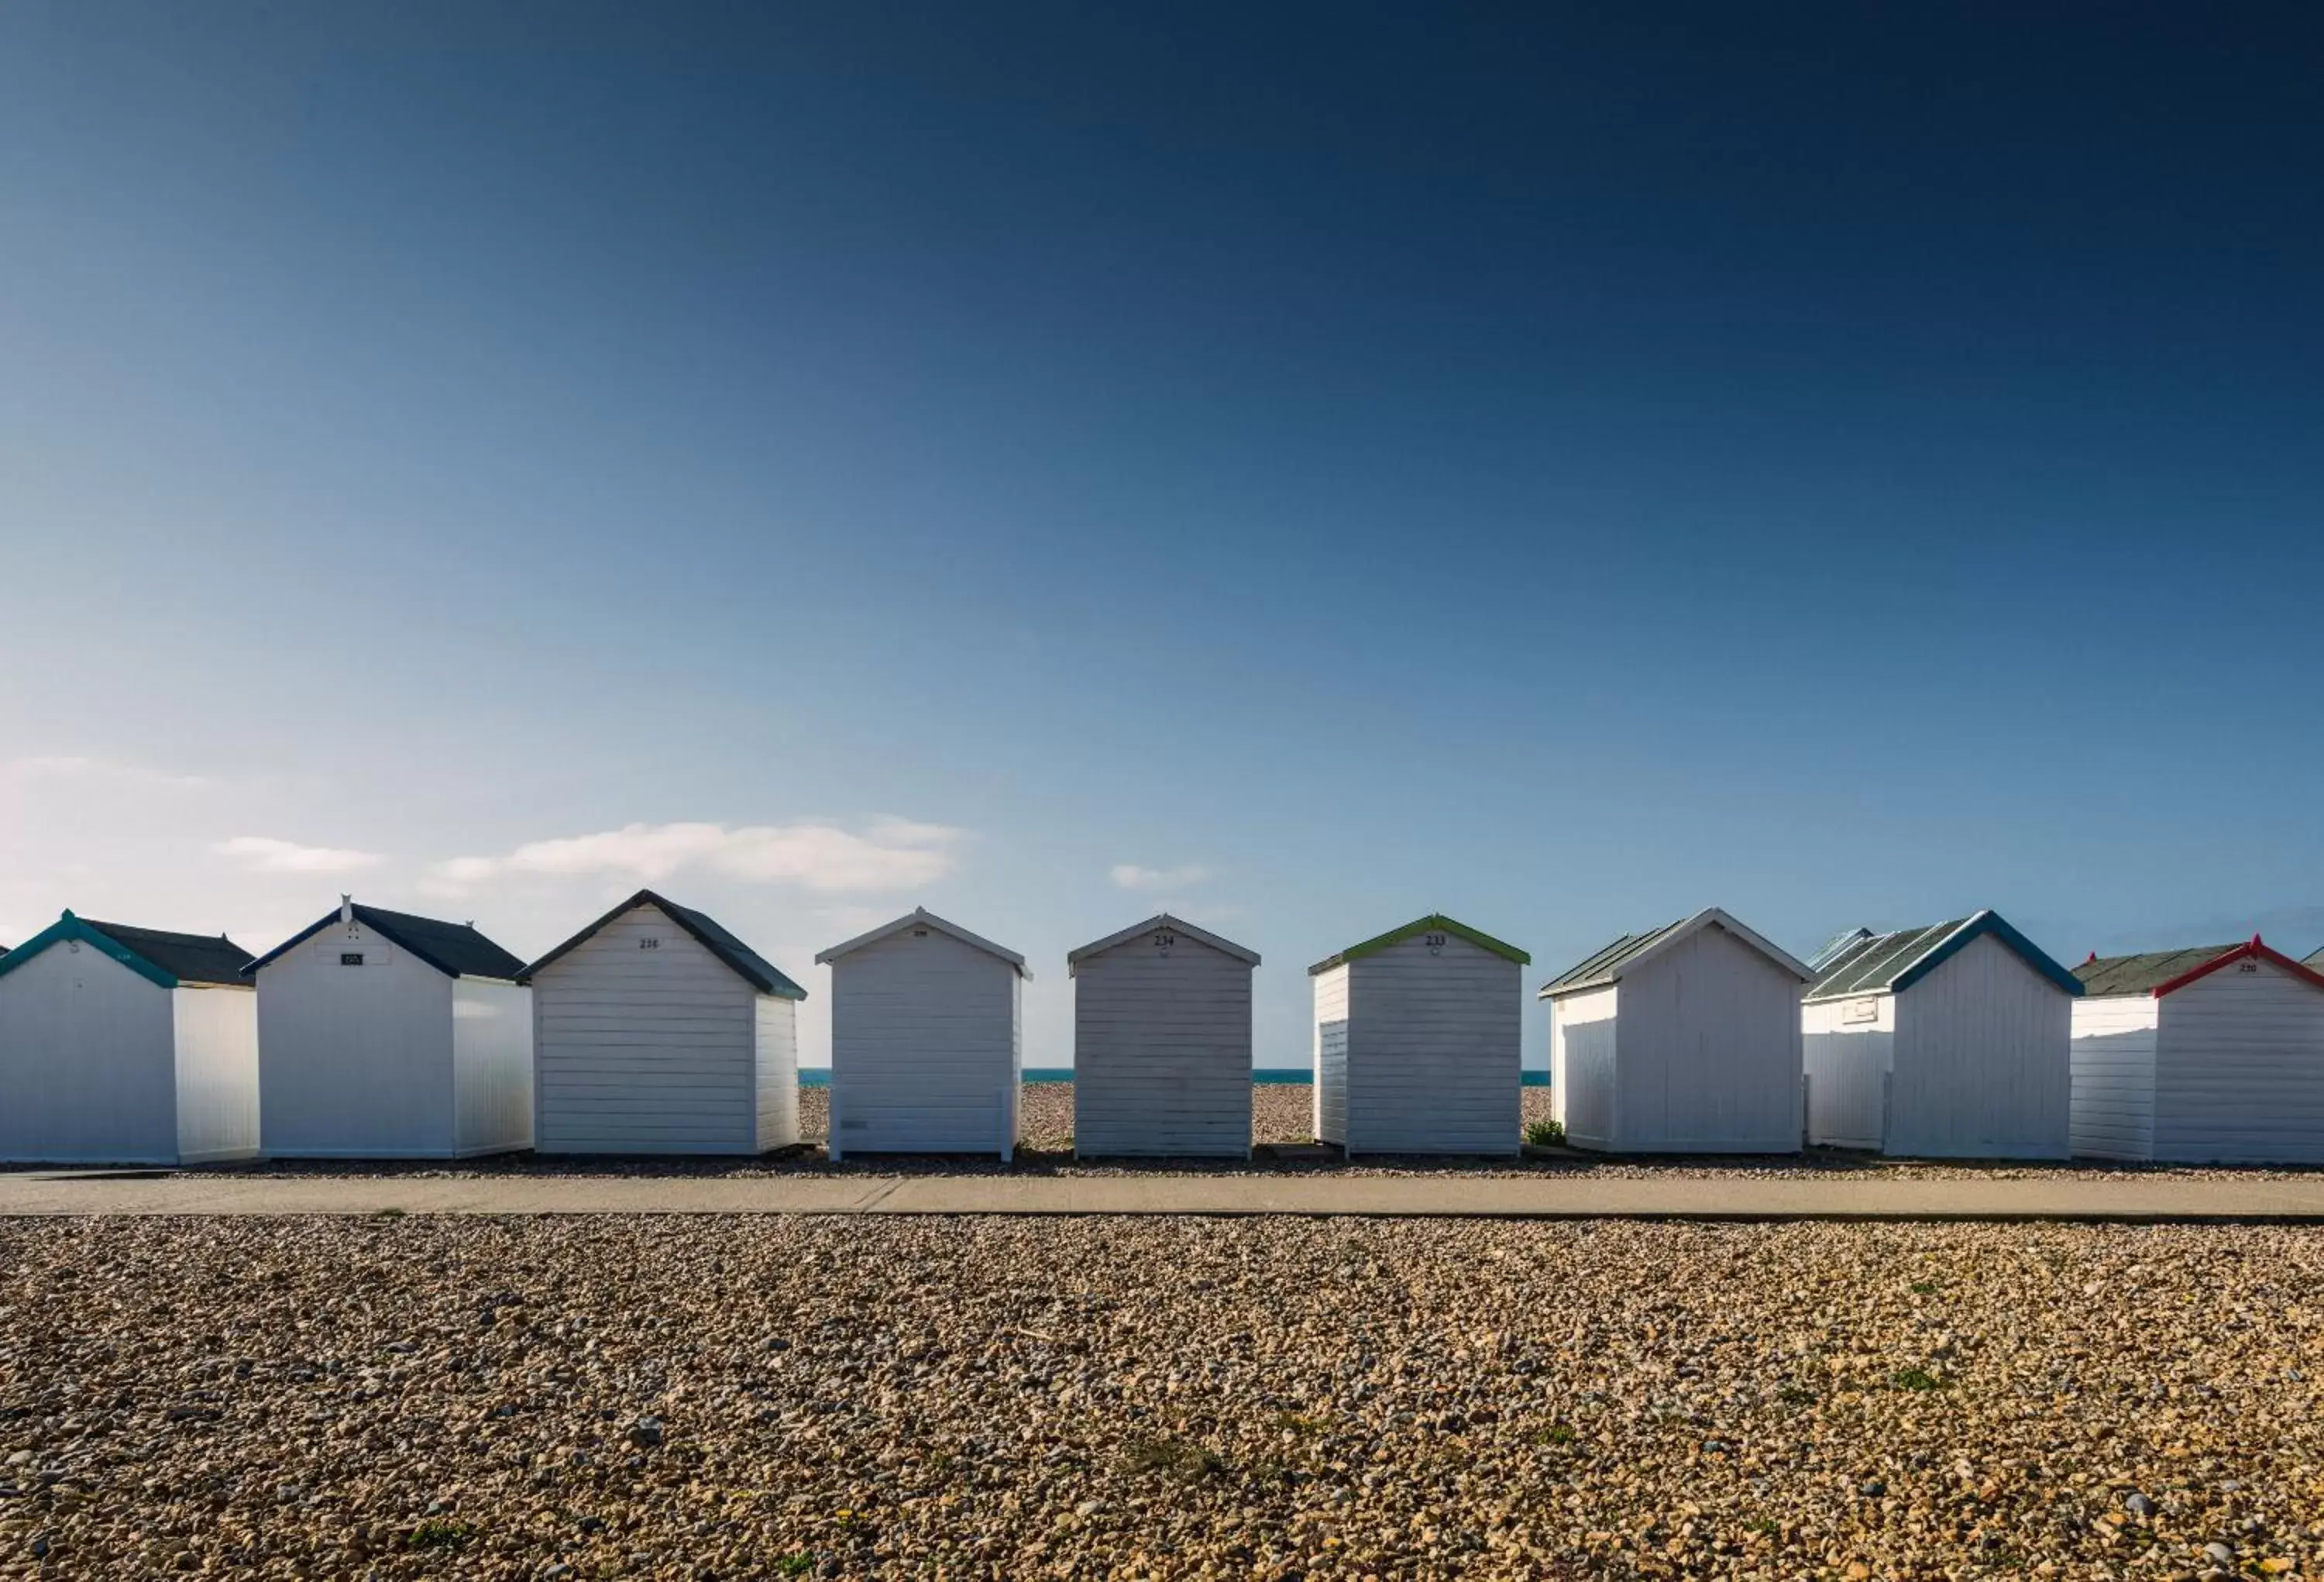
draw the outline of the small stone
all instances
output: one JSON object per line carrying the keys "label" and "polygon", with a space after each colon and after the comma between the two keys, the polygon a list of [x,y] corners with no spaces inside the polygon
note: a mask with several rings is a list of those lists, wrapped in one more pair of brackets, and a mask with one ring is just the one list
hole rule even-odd
{"label": "small stone", "polygon": [[641,1448],[656,1448],[663,1443],[664,1430],[661,1420],[655,1416],[646,1416],[638,1420],[628,1430],[628,1439],[632,1445]]}
{"label": "small stone", "polygon": [[2125,1497],[2122,1503],[2124,1508],[2133,1515],[2144,1519],[2153,1515],[2156,1508],[2153,1501],[2142,1493],[2133,1492]]}
{"label": "small stone", "polygon": [[2227,1544],[2216,1540],[2206,1544],[2202,1551],[2206,1557],[2220,1566],[2232,1565],[2236,1558],[2234,1550]]}

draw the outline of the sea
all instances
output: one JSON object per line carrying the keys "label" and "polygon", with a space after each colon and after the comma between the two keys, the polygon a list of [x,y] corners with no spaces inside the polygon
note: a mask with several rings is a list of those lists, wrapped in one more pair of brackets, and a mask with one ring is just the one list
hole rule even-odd
{"label": "sea", "polygon": [[[1252,1070],[1253,1085],[1311,1085],[1313,1073],[1306,1068],[1261,1068]],[[1026,1083],[1056,1083],[1074,1081],[1073,1068],[1026,1068],[1020,1077]],[[798,1076],[801,1087],[828,1087],[830,1076],[829,1068],[801,1068]],[[1523,1087],[1547,1087],[1549,1073],[1545,1070],[1528,1069],[1522,1071]]]}

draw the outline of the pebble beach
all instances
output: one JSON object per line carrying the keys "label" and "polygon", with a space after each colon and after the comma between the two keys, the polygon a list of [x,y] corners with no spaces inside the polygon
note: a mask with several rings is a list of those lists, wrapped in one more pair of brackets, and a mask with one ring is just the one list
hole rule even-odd
{"label": "pebble beach", "polygon": [[2324,1237],[2310,1231],[2220,1227],[1778,1226],[1265,1219],[380,1219],[11,1222],[0,1233],[0,1576],[566,1578],[1250,1577],[2258,1577],[2315,1574],[2324,1559]]}

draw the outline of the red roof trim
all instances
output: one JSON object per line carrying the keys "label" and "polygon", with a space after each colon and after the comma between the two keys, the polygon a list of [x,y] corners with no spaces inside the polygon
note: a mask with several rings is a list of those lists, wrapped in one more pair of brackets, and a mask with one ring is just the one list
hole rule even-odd
{"label": "red roof trim", "polygon": [[2227,952],[2203,965],[2154,987],[2151,992],[2158,999],[2240,960],[2251,958],[2264,959],[2320,989],[2324,989],[2324,975],[2266,946],[2256,933],[2251,940]]}

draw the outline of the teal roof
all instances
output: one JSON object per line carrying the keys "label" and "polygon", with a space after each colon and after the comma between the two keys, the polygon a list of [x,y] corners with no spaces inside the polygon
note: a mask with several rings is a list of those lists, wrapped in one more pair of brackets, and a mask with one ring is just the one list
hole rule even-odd
{"label": "teal roof", "polygon": [[1817,963],[1819,976],[1805,995],[1805,1003],[1904,992],[1978,937],[1993,936],[2070,996],[2084,994],[2082,982],[1989,909],[1964,919],[1876,935],[1868,933]]}
{"label": "teal roof", "polygon": [[23,966],[51,946],[69,942],[85,944],[164,988],[176,988],[185,983],[237,985],[248,954],[225,936],[194,935],[84,920],[67,910],[56,923],[13,950],[0,954],[0,976]]}

